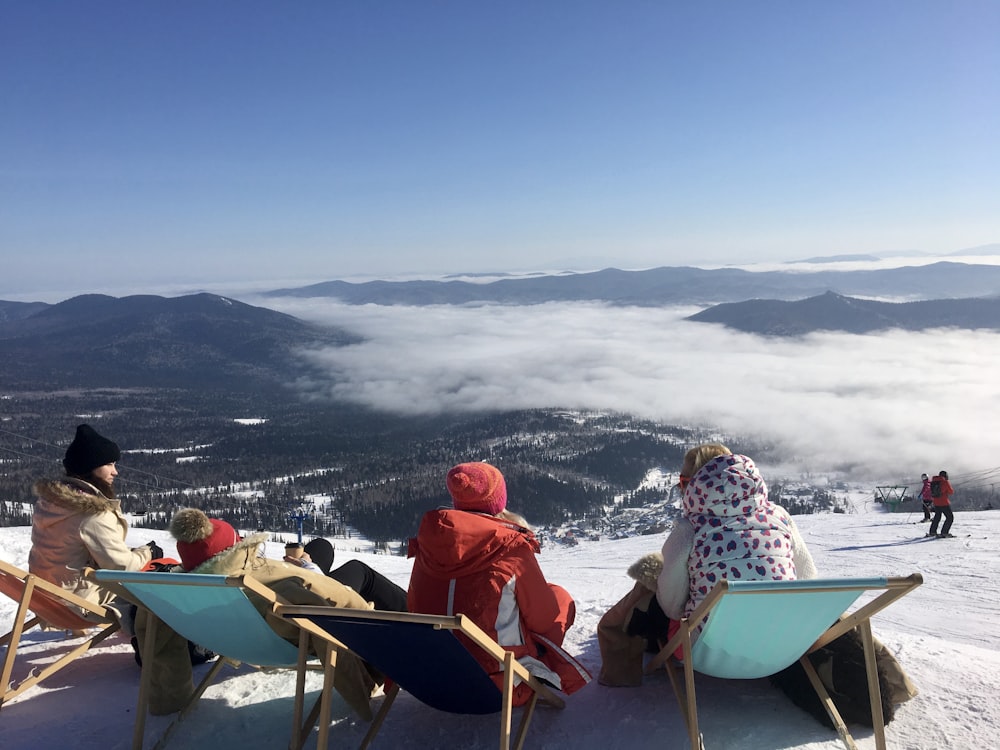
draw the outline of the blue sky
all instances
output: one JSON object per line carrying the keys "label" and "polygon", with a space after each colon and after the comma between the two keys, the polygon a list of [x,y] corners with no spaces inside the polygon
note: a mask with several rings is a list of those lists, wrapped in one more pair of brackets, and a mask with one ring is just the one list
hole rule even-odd
{"label": "blue sky", "polygon": [[0,12],[0,299],[55,287],[105,291],[146,285],[335,278],[363,275],[736,263],[909,250],[939,254],[1000,241],[1000,8],[995,0],[885,0],[710,2],[278,2],[176,0],[172,2],[3,2]]}

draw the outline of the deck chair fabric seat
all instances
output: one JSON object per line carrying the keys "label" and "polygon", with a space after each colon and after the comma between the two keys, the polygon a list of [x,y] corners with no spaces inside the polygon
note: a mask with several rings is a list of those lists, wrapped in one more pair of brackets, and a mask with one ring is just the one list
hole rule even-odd
{"label": "deck chair fabric seat", "polygon": [[[133,599],[153,615],[144,646],[143,664],[151,660],[157,622],[163,622],[182,637],[216,653],[220,657],[195,689],[193,696],[155,746],[164,746],[171,733],[209,686],[225,663],[245,663],[260,667],[294,668],[297,672],[295,703],[290,748],[300,748],[320,713],[329,716],[337,649],[341,646],[333,641],[321,661],[324,674],[323,689],[308,717],[303,720],[305,669],[308,658],[308,636],[313,634],[325,639],[327,635],[308,623],[301,623],[298,647],[280,637],[268,624],[250,598],[251,594],[265,600],[271,608],[282,602],[273,591],[251,577],[182,573],[95,570],[89,573],[97,582],[121,585]],[[149,693],[148,670],[142,671],[133,741],[134,750],[142,749]],[[325,748],[327,735],[321,727],[317,748]]]}
{"label": "deck chair fabric seat", "polygon": [[[558,708],[564,707],[563,700],[533,676],[505,650],[464,615],[451,616],[285,605],[277,608],[277,614],[311,621],[384,673],[393,683],[360,748],[365,748],[373,741],[400,689],[404,690],[422,703],[438,710],[460,714],[501,714],[500,748],[511,748],[511,721],[514,681],[525,681],[533,688],[533,697],[525,707],[513,746],[521,748],[538,699]],[[502,692],[459,637],[459,633],[475,648],[482,648],[505,666],[505,686]]]}
{"label": "deck chair fabric seat", "polygon": [[[772,675],[797,662],[801,664],[844,743],[852,750],[857,746],[807,655],[857,627],[862,634],[876,747],[885,749],[884,725],[870,622],[872,616],[923,583],[919,573],[905,577],[835,578],[786,581],[720,581],[690,616],[681,620],[678,632],[645,667],[647,674],[665,666],[689,731],[691,748],[704,747],[698,725],[694,672],[727,679],[755,679]],[[683,653],[683,684],[673,655],[679,646]],[[852,612],[847,611],[863,597],[873,591],[878,595]],[[767,632],[767,639],[757,639],[747,634]]]}
{"label": "deck chair fabric seat", "polygon": [[[222,575],[205,575],[163,572],[122,575],[115,571],[95,571],[95,580],[118,582],[143,605],[179,634],[207,649],[238,661],[261,666],[295,667],[298,659],[298,648],[281,638],[272,630],[247,597],[243,580]],[[198,640],[185,634],[193,631],[199,631]],[[206,617],[214,624],[211,628],[205,626]],[[251,608],[256,617],[251,617]]]}
{"label": "deck chair fabric seat", "polygon": [[[11,630],[0,638],[0,645],[6,646],[0,680],[3,690],[0,707],[64,667],[81,655],[118,631],[121,627],[111,610],[80,597],[5,561],[0,560],[0,591],[18,603]],[[28,676],[15,684],[12,679],[23,634],[32,628],[44,626],[83,634],[85,639],[38,672],[30,671]],[[84,619],[79,612],[91,612],[98,621]]]}
{"label": "deck chair fabric seat", "polygon": [[[830,581],[805,580],[789,581],[729,581],[726,588],[728,595],[721,598],[712,610],[712,614],[692,648],[692,658],[697,672],[720,678],[733,679],[753,679],[770,676],[795,663],[832,624],[867,590],[885,587],[885,578],[856,579],[848,588],[841,588]],[[760,639],[748,637],[746,622],[768,623],[767,638]],[[794,602],[776,604],[776,598],[763,593],[782,594],[795,592]],[[794,617],[781,617],[779,608],[794,608]],[[742,594],[760,594],[756,596],[739,596]]]}
{"label": "deck chair fabric seat", "polygon": [[[440,628],[433,622],[370,619],[346,613],[337,615],[308,614],[309,619],[347,645],[360,656],[388,675],[402,688],[429,706],[446,712],[466,714],[488,714],[500,712],[502,706],[502,694],[488,674],[481,667],[466,647],[449,630]],[[448,675],[463,675],[463,679],[443,679],[427,680],[430,667]],[[415,656],[408,660],[396,660],[393,655],[401,651]],[[433,662],[419,656],[433,653]]]}

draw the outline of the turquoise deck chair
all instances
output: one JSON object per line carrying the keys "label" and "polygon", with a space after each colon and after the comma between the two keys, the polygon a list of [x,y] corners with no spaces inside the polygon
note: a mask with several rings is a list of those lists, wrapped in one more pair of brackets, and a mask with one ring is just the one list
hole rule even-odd
{"label": "turquoise deck chair", "polygon": [[[283,667],[297,669],[293,724],[289,748],[300,748],[318,717],[321,722],[317,748],[326,748],[336,651],[342,646],[307,621],[292,620],[299,626],[300,639],[297,647],[276,634],[248,597],[250,592],[266,601],[272,610],[283,602],[273,591],[251,577],[180,573],[89,570],[90,577],[100,583],[124,588],[128,596],[151,613],[142,656],[144,663],[152,663],[155,632],[159,622],[163,622],[184,638],[216,653],[220,657],[197,686],[191,699],[157,743],[156,748],[164,746],[175,728],[206,690],[225,663],[245,663],[260,667]],[[324,681],[320,696],[303,723],[305,668],[308,657],[307,639],[311,633],[331,643],[322,662]],[[142,749],[149,692],[149,670],[142,671],[133,740],[133,750]]]}
{"label": "turquoise deck chair", "polygon": [[[876,748],[885,750],[884,725],[870,622],[872,616],[923,583],[920,573],[904,577],[819,579],[788,581],[720,581],[689,618],[682,619],[680,629],[646,666],[647,674],[665,666],[687,726],[692,749],[704,747],[698,724],[694,672],[727,679],[754,679],[772,675],[799,661],[848,750],[857,748],[841,716],[807,656],[855,627],[860,630],[864,647]],[[867,592],[880,592],[876,597],[853,612],[847,611]],[[673,655],[679,646],[683,653],[683,685]],[[767,639],[755,640],[747,634],[767,632]]]}
{"label": "turquoise deck chair", "polygon": [[[564,708],[564,701],[527,671],[514,657],[464,615],[451,616],[307,606],[283,605],[275,610],[279,616],[309,620],[385,674],[392,683],[381,706],[360,746],[364,750],[374,739],[401,688],[426,705],[442,711],[463,714],[483,714],[500,713],[500,749],[505,750],[511,747],[512,702],[515,679],[526,683],[534,690],[531,699],[524,709],[512,747],[521,749],[538,700],[557,708]],[[503,665],[505,679],[502,691],[471,653],[466,643],[483,650]]]}

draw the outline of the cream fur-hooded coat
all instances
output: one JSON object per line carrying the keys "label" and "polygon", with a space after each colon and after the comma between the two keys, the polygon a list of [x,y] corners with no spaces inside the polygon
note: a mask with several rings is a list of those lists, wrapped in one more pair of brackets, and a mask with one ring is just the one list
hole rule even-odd
{"label": "cream fur-hooded coat", "polygon": [[[113,593],[84,578],[83,571],[86,567],[130,571],[140,570],[150,561],[152,554],[148,545],[133,549],[126,545],[125,540],[129,527],[118,500],[106,498],[94,485],[80,479],[68,477],[56,480],[41,480],[33,486],[37,497],[32,518],[32,545],[29,554],[28,568],[31,573],[62,588],[97,604],[106,604],[115,597]],[[78,613],[87,619],[94,619],[94,614],[81,609]]]}

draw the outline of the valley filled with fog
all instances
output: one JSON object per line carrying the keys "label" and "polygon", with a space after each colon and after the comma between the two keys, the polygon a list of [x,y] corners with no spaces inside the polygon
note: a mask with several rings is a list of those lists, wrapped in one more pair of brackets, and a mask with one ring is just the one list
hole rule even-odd
{"label": "valley filled with fog", "polygon": [[828,332],[793,338],[767,338],[683,320],[698,309],[618,307],[595,303],[552,303],[528,306],[478,305],[395,306],[342,304],[328,298],[246,300],[308,320],[338,326],[365,339],[361,344],[305,352],[301,355],[330,374],[293,384],[308,396],[352,403],[393,413],[424,414],[547,407],[616,410],[670,423],[717,427],[724,434],[748,435],[776,446],[784,460],[770,470],[785,473],[820,473],[878,479],[911,478],[944,468],[956,474],[992,467],[1000,450],[1000,435],[994,428],[1000,416],[1000,401],[993,381],[1000,368],[1000,335],[992,332],[946,329],[918,332],[890,331],[865,336]]}

